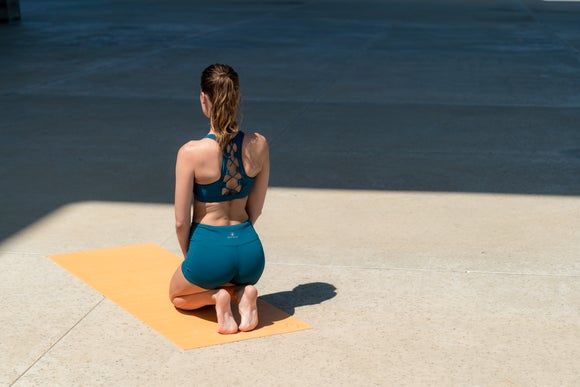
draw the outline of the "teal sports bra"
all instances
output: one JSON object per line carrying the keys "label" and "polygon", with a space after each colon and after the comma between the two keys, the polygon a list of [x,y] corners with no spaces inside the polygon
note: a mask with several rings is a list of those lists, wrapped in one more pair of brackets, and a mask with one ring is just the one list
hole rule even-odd
{"label": "teal sports bra", "polygon": [[[223,152],[221,171],[221,177],[215,182],[208,184],[199,184],[194,182],[194,198],[201,202],[222,202],[247,197],[254,183],[255,177],[249,177],[244,170],[241,151],[244,135],[240,130],[236,135],[226,146]],[[215,135],[209,134],[204,137],[216,140]]]}

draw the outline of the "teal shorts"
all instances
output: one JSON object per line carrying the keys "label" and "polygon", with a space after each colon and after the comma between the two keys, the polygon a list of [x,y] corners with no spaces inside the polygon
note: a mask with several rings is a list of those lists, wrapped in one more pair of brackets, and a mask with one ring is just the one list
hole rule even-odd
{"label": "teal shorts", "polygon": [[184,277],[193,284],[205,289],[215,289],[226,284],[244,285],[255,284],[261,276],[265,265],[265,258],[262,244],[252,224],[248,221],[240,224],[228,226],[213,226],[196,223],[192,224],[190,243],[188,253],[181,267]]}

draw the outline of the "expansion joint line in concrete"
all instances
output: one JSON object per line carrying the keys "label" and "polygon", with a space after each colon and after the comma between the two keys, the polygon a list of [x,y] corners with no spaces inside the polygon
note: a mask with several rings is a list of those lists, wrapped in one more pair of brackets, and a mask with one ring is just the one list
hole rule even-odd
{"label": "expansion joint line in concrete", "polygon": [[13,386],[16,383],[25,375],[48,353],[59,343],[74,329],[91,313],[106,299],[103,297],[92,307],[75,323],[62,335],[48,348],[35,360],[33,361],[31,365],[24,370],[14,381],[9,384],[9,386]]}
{"label": "expansion joint line in concrete", "polygon": [[549,277],[576,278],[580,277],[580,274],[550,273],[536,273],[514,272],[491,271],[475,270],[471,270],[467,269],[463,270],[453,270],[439,269],[417,268],[393,267],[372,266],[350,265],[329,265],[321,264],[299,263],[277,262],[269,262],[268,265],[293,266],[311,267],[322,268],[351,269],[364,270],[391,271],[419,272],[436,273],[462,274],[487,275],[516,276],[543,277]]}
{"label": "expansion joint line in concrete", "polygon": [[35,256],[44,256],[44,254],[39,252],[31,252],[19,251],[1,250],[0,248],[0,255],[4,254],[9,255],[16,255]]}

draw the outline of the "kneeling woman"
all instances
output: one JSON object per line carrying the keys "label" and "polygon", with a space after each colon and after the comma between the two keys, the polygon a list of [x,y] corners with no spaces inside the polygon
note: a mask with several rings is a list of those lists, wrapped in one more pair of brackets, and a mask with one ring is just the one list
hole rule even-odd
{"label": "kneeling woman", "polygon": [[[239,130],[237,121],[240,99],[238,75],[229,65],[213,64],[202,72],[200,100],[202,111],[209,118],[210,130],[204,138],[184,144],[178,152],[176,166],[175,206],[176,232],[185,260],[175,272],[170,283],[170,298],[175,307],[184,310],[192,310],[208,305],[215,305],[219,333],[228,334],[255,329],[258,323],[257,291],[254,286],[264,270],[264,254],[261,242],[253,227],[263,208],[269,177],[269,151],[266,139],[258,134],[245,134]],[[237,302],[241,321],[235,321],[231,308],[232,295]]]}

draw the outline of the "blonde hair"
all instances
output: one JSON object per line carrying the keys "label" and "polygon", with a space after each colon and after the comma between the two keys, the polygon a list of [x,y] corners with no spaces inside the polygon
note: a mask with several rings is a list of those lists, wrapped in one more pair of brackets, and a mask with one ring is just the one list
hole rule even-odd
{"label": "blonde hair", "polygon": [[212,64],[203,71],[201,77],[201,91],[207,95],[212,105],[209,115],[211,127],[215,134],[218,144],[224,149],[227,144],[239,132],[239,126],[237,121],[238,117],[240,101],[239,82],[238,74],[231,66],[223,64]]}

